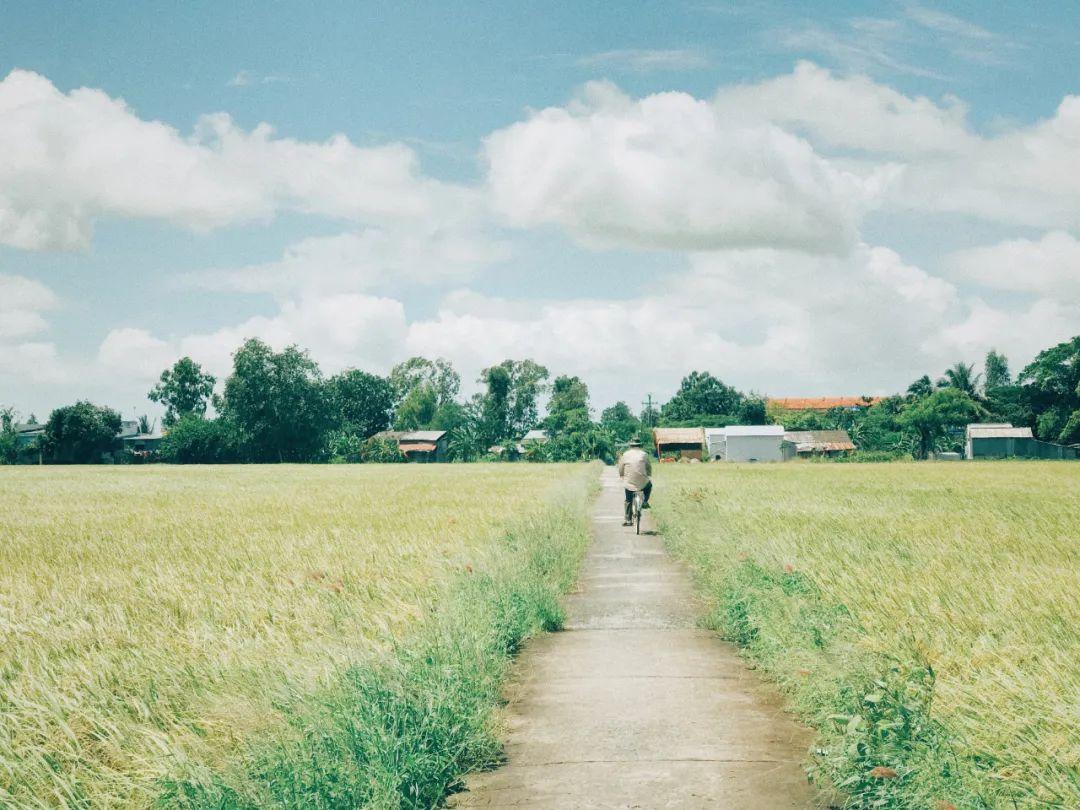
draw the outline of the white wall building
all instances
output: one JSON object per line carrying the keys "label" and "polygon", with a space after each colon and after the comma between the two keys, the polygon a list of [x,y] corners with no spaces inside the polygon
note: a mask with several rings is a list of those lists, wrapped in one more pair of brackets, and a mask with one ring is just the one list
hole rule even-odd
{"label": "white wall building", "polygon": [[[749,426],[739,425],[722,428],[723,440],[720,458],[725,461],[742,462],[778,462],[786,460],[788,456],[784,450],[784,427],[779,425],[755,425]],[[713,454],[712,444],[709,446],[709,458],[716,458]],[[706,429],[706,437],[713,429]],[[721,444],[717,438],[716,444],[719,449]]]}

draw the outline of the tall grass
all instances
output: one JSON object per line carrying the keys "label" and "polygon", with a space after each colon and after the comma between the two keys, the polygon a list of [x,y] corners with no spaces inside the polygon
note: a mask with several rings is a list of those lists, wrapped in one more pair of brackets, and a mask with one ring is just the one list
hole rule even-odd
{"label": "tall grass", "polygon": [[713,605],[708,622],[745,647],[747,655],[788,689],[795,705],[822,733],[815,768],[846,790],[854,807],[1077,807],[1080,800],[1080,465],[1052,463],[1003,463],[852,465],[707,465],[666,468],[660,473],[656,511],[671,548],[689,563]]}
{"label": "tall grass", "polygon": [[508,652],[529,632],[558,623],[556,595],[567,586],[585,544],[584,468],[523,465],[431,467],[328,467],[18,470],[0,477],[0,805],[22,807],[57,806],[431,806],[465,769],[490,759],[498,748],[489,721]]}

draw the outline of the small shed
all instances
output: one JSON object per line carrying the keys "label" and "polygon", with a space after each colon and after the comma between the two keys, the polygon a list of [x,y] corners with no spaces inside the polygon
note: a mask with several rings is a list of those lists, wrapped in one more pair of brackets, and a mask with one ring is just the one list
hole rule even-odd
{"label": "small shed", "polygon": [[15,433],[16,443],[20,449],[28,447],[35,441],[43,437],[45,429],[45,425],[36,423],[17,423],[12,426]]}
{"label": "small shed", "polygon": [[965,433],[965,459],[988,458],[1000,458],[1018,456],[1025,457],[1034,456],[1032,445],[1034,441],[1032,430],[1028,427],[1015,427],[1010,423],[981,423],[967,425]]}
{"label": "small shed", "polygon": [[403,433],[398,438],[398,447],[408,461],[421,463],[440,462],[446,462],[448,453],[448,435],[446,431],[432,430],[423,430]]}
{"label": "small shed", "polygon": [[703,451],[704,434],[702,428],[654,428],[653,434],[658,458],[662,458],[664,453],[677,453],[680,458],[701,460]]}
{"label": "small shed", "polygon": [[846,430],[812,430],[808,431],[789,431],[784,434],[785,440],[794,444],[796,454],[801,457],[806,457],[818,455],[827,457],[840,456],[854,451],[856,448]]}
{"label": "small shed", "polygon": [[724,451],[723,460],[739,462],[781,462],[793,455],[794,446],[789,443],[785,452],[784,428],[779,425],[740,425],[724,427]]}

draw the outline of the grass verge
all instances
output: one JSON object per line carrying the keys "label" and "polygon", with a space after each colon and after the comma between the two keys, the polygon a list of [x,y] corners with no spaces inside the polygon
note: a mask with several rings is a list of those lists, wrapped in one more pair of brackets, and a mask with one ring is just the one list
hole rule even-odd
{"label": "grass verge", "polygon": [[785,688],[795,709],[820,733],[811,772],[844,790],[852,808],[1032,808],[1080,806],[1080,716],[1080,679],[1075,530],[1080,504],[1076,496],[1080,468],[1064,465],[888,465],[706,465],[661,471],[655,508],[669,548],[689,565],[711,606],[705,623],[742,647],[747,658]]}
{"label": "grass verge", "polygon": [[437,805],[468,771],[497,762],[501,748],[495,719],[504,678],[513,654],[531,634],[560,628],[563,618],[558,598],[571,586],[588,541],[587,487],[576,477],[547,498],[547,508],[508,527],[488,555],[451,580],[434,598],[423,621],[409,635],[369,662],[346,669],[317,691],[287,697],[279,707],[289,720],[289,733],[274,739],[251,741],[229,768],[217,770],[195,767],[163,783],[157,806],[192,808],[429,808]]}

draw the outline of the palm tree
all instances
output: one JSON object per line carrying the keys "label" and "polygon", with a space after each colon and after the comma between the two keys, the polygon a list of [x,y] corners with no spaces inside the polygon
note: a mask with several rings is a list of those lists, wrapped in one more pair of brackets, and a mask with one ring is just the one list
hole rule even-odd
{"label": "palm tree", "polygon": [[978,398],[979,384],[982,378],[982,373],[976,374],[974,364],[966,364],[959,362],[947,369],[937,384],[939,388],[952,387],[964,392],[974,399]]}

